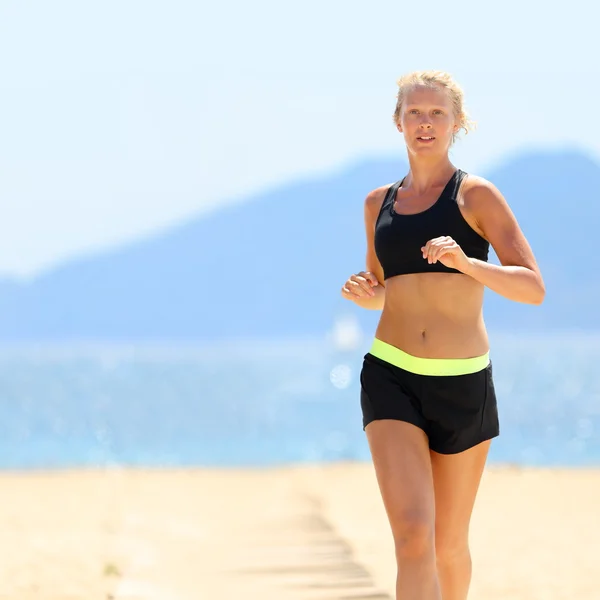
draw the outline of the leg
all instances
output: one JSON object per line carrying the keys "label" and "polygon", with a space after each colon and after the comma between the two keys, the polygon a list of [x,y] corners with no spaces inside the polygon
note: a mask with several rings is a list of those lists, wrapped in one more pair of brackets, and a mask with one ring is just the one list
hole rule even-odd
{"label": "leg", "polygon": [[471,558],[468,543],[469,524],[476,496],[490,445],[489,440],[458,454],[441,454],[431,451],[431,459],[435,493],[436,520],[435,527],[436,553],[438,573],[443,600],[466,600],[471,579]]}
{"label": "leg", "polygon": [[441,600],[440,589],[437,578],[434,542],[435,526],[435,503],[429,446],[426,434],[414,425],[396,420],[387,419],[370,422],[365,429],[372,456],[378,483],[394,539],[398,569],[396,592],[396,600]]}

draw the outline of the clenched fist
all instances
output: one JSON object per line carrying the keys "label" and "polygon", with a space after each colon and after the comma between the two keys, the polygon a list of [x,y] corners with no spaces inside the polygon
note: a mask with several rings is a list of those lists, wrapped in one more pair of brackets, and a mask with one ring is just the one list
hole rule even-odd
{"label": "clenched fist", "polygon": [[378,281],[375,275],[370,272],[361,271],[357,274],[350,276],[343,286],[341,291],[343,297],[351,300],[355,300],[366,297],[371,297],[375,295],[375,293],[372,288],[378,285]]}
{"label": "clenched fist", "polygon": [[427,260],[429,264],[440,262],[447,267],[466,273],[470,265],[469,260],[455,240],[449,236],[442,236],[429,240],[421,249],[423,258]]}

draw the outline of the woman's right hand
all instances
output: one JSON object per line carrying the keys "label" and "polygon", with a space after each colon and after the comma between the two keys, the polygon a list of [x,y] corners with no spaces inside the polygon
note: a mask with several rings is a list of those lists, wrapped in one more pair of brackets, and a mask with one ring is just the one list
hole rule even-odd
{"label": "woman's right hand", "polygon": [[373,288],[379,284],[376,276],[370,272],[362,271],[349,277],[343,286],[341,291],[344,298],[355,301],[361,298],[367,298],[375,296]]}

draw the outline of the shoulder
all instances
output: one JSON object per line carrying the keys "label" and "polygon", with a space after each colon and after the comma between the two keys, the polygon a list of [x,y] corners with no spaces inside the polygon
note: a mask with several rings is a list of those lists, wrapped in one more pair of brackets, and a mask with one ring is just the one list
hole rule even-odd
{"label": "shoulder", "polygon": [[509,214],[511,211],[505,198],[498,188],[490,181],[480,176],[468,174],[463,181],[459,194],[461,203],[465,210],[479,220],[489,215]]}
{"label": "shoulder", "polygon": [[476,208],[480,205],[488,203],[492,203],[505,200],[498,188],[490,181],[480,176],[472,174],[467,174],[461,186],[461,195],[468,208]]}
{"label": "shoulder", "polygon": [[388,191],[392,187],[393,183],[389,183],[372,190],[368,193],[365,200],[365,204],[372,206],[381,205]]}
{"label": "shoulder", "polygon": [[459,194],[462,198],[463,208],[474,224],[477,231],[488,239],[493,238],[495,232],[514,232],[518,227],[517,220],[511,208],[501,192],[493,183],[482,177],[474,175],[468,175],[463,182],[464,187]]}
{"label": "shoulder", "polygon": [[376,217],[381,209],[382,205],[387,194],[394,183],[390,183],[371,190],[367,195],[364,202],[365,212],[371,216]]}

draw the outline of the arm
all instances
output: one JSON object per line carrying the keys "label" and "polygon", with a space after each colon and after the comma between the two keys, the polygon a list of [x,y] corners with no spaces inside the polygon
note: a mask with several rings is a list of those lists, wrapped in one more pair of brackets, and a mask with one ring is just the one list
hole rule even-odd
{"label": "arm", "polygon": [[494,185],[477,177],[464,194],[465,208],[473,217],[483,236],[491,243],[502,265],[491,264],[468,257],[468,265],[463,272],[499,294],[513,301],[537,305],[541,304],[545,295],[545,288],[542,276],[530,246],[506,200]]}
{"label": "arm", "polygon": [[346,298],[351,300],[363,309],[380,310],[384,307],[385,291],[383,270],[377,258],[374,247],[374,231],[376,219],[389,186],[385,186],[368,193],[364,205],[364,217],[366,233],[366,271],[350,277],[342,289],[342,295]]}

